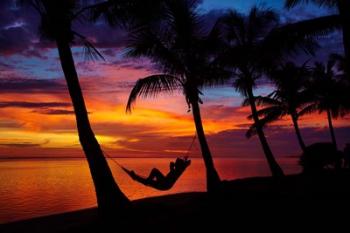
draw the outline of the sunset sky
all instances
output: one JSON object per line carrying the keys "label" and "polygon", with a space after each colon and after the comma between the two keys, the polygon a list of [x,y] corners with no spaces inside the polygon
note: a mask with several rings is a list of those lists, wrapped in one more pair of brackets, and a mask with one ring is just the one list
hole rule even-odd
{"label": "sunset sky", "polygon": [[[0,0],[0,158],[15,157],[71,157],[82,156],[75,126],[75,119],[55,47],[51,42],[43,41],[38,35],[38,16],[31,10],[18,8],[9,0]],[[156,99],[138,100],[131,114],[125,114],[125,106],[129,92],[137,79],[158,72],[147,59],[132,59],[123,57],[126,33],[118,29],[108,27],[104,22],[99,22],[94,25],[75,25],[76,30],[92,39],[107,61],[90,61],[84,57],[83,49],[77,45],[73,47],[74,56],[93,129],[104,150],[114,156],[130,157],[169,156],[173,157],[183,155],[191,142],[194,133],[194,125],[183,96],[179,93],[160,96]],[[241,107],[242,98],[231,86],[204,90],[204,102],[202,109],[204,125],[214,157],[262,157],[262,151],[257,138],[247,139],[245,133],[251,121],[247,119],[249,108]],[[281,22],[290,22],[325,14],[331,11],[311,6],[301,6],[290,11],[284,10],[280,0],[263,1],[245,0],[203,0],[200,9],[206,22],[210,22],[222,14],[224,9],[233,8],[246,13],[254,4],[282,11]],[[297,155],[300,151],[289,117],[275,123],[266,129],[268,140],[276,156],[284,156]],[[301,118],[302,134],[307,144],[320,141],[329,141],[330,137],[325,114],[315,114]],[[342,52],[341,40],[338,33],[333,33],[320,42],[324,47],[313,60],[323,61],[329,52]],[[350,116],[335,121],[336,134],[341,150],[346,142],[350,142]],[[255,94],[269,94],[272,90],[271,84],[266,83],[255,90]],[[199,156],[198,145],[193,148],[192,156]]]}

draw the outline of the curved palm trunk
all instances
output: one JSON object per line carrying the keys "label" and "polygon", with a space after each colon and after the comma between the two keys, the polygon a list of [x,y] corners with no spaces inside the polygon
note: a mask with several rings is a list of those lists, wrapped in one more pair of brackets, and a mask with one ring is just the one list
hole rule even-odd
{"label": "curved palm trunk", "polygon": [[293,114],[291,114],[292,121],[293,121],[294,128],[297,136],[298,142],[302,150],[305,151],[306,147],[301,135],[301,134],[298,123],[298,118],[294,112]]}
{"label": "curved palm trunk", "polygon": [[254,97],[252,90],[248,90],[248,97],[251,108],[253,119],[256,126],[257,133],[263,149],[265,156],[267,160],[273,177],[283,177],[284,175],[283,171],[276,161],[268,143],[262,128],[260,124],[260,121],[258,115]]}
{"label": "curved palm trunk", "polygon": [[194,103],[191,103],[192,107],[192,111],[196,129],[198,139],[200,143],[202,153],[202,157],[203,157],[206,169],[207,185],[207,191],[210,193],[217,192],[220,184],[220,179],[218,174],[215,168],[210,150],[206,139],[202,123],[199,105],[198,102],[194,101]]}
{"label": "curved palm trunk", "polygon": [[68,42],[63,39],[57,39],[56,42],[62,67],[75,113],[80,142],[85,153],[88,163],[94,184],[97,198],[98,208],[103,213],[109,213],[118,208],[125,207],[129,204],[129,200],[127,198],[121,191],[115,182],[107,162],[91,128],[84,100],[80,86],[71,50]]}
{"label": "curved palm trunk", "polygon": [[350,12],[350,1],[348,0],[338,0],[338,8],[339,12],[342,22],[343,40],[345,56],[345,67],[349,81],[350,79]]}
{"label": "curved palm trunk", "polygon": [[335,134],[333,125],[332,120],[332,118],[330,110],[327,110],[327,115],[329,127],[331,135],[332,141],[332,142],[334,145],[337,151],[337,144]]}

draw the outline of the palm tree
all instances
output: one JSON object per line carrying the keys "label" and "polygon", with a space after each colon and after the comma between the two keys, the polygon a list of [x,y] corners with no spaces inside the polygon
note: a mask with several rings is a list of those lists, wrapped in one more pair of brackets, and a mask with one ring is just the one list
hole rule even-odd
{"label": "palm tree", "polygon": [[319,32],[326,32],[337,28],[341,28],[343,33],[343,41],[344,49],[346,60],[346,72],[349,80],[350,78],[350,24],[349,25],[350,19],[350,0],[286,0],[286,7],[291,8],[298,4],[312,2],[321,6],[336,8],[339,14],[324,16],[315,19],[307,20],[297,23],[293,25],[294,29],[290,28],[290,30],[299,31],[305,33],[309,33],[313,34]]}
{"label": "palm tree", "polygon": [[231,11],[225,16],[221,20],[224,27],[224,34],[227,41],[228,48],[226,53],[223,57],[224,63],[228,63],[235,68],[234,86],[242,95],[246,97],[251,108],[252,117],[255,125],[256,130],[271,171],[274,177],[280,177],[284,175],[282,170],[276,161],[265,136],[259,116],[255,101],[253,90],[256,86],[256,81],[262,77],[263,72],[261,66],[265,61],[261,59],[263,54],[269,55],[268,51],[263,52],[265,43],[264,39],[267,38],[272,29],[276,27],[278,23],[277,15],[273,11],[267,10],[260,10],[254,6],[251,10],[248,16],[246,17],[236,12]]}
{"label": "palm tree", "polygon": [[276,161],[265,136],[263,129],[263,123],[259,117],[254,95],[253,90],[256,86],[258,80],[262,78],[272,67],[276,67],[283,60],[286,55],[291,55],[301,50],[311,55],[318,46],[313,37],[298,33],[290,34],[288,29],[290,25],[280,25],[278,16],[274,11],[259,9],[254,6],[246,17],[236,12],[231,11],[220,20],[223,27],[223,33],[226,43],[227,49],[221,57],[220,61],[223,65],[234,68],[234,86],[242,95],[248,99],[257,133],[273,176],[278,177],[283,176],[283,172]]}
{"label": "palm tree", "polygon": [[132,106],[138,96],[143,97],[153,97],[162,92],[172,92],[177,90],[181,90],[192,113],[198,138],[201,148],[202,154],[206,169],[207,185],[207,189],[209,193],[217,192],[220,182],[220,178],[215,168],[210,150],[205,135],[202,123],[199,103],[203,103],[200,97],[202,94],[201,90],[203,86],[219,83],[223,79],[230,75],[215,65],[215,57],[213,52],[217,47],[216,38],[218,34],[215,26],[208,34],[201,26],[201,21],[196,12],[196,1],[180,0],[168,0],[166,4],[163,17],[156,26],[153,24],[139,27],[131,32],[128,55],[134,57],[147,57],[157,64],[159,69],[162,73],[149,76],[138,80],[131,91],[127,105],[127,111],[131,111]]}
{"label": "palm tree", "polygon": [[[311,73],[304,63],[300,68],[290,61],[285,64],[283,64],[278,68],[274,69],[269,75],[270,78],[276,86],[276,90],[267,96],[264,97],[260,96],[256,97],[256,102],[258,106],[266,106],[258,111],[258,115],[262,117],[261,121],[264,125],[280,119],[285,116],[290,115],[297,137],[298,142],[302,150],[304,151],[306,147],[300,131],[298,123],[299,115],[298,110],[304,106],[307,100],[308,95],[305,89],[305,81],[310,77]],[[249,137],[256,132],[254,123],[247,132],[247,136]]]}
{"label": "palm tree", "polygon": [[311,102],[305,107],[301,110],[299,114],[302,115],[313,112],[317,111],[320,113],[326,112],[331,136],[333,145],[337,148],[337,144],[333,125],[332,118],[344,117],[348,113],[350,112],[347,96],[349,95],[347,87],[344,83],[342,79],[343,75],[337,75],[335,68],[336,61],[330,58],[326,65],[316,62],[312,72],[314,76],[307,86],[308,91],[311,98]]}
{"label": "palm tree", "polygon": [[97,198],[98,208],[103,213],[108,213],[118,208],[129,206],[129,199],[123,194],[113,178],[112,173],[105,158],[100,146],[94,134],[90,124],[86,107],[75,66],[71,49],[71,45],[74,39],[81,39],[93,56],[101,56],[98,52],[84,37],[72,30],[72,22],[76,17],[76,2],[71,0],[27,0],[26,2],[35,8],[41,16],[41,24],[40,28],[42,35],[56,43],[62,68],[73,105],[80,142],[83,149],[89,165],[90,171],[94,184]]}

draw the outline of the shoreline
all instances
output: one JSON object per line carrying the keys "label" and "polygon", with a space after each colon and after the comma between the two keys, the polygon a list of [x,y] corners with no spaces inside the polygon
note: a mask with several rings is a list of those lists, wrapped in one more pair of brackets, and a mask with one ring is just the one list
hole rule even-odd
{"label": "shoreline", "polygon": [[[235,209],[239,212],[243,211],[247,208],[258,212],[251,213],[255,216],[261,211],[258,207],[272,202],[281,204],[281,209],[292,204],[296,200],[300,201],[298,205],[314,200],[332,201],[335,200],[350,200],[350,189],[349,185],[350,177],[350,170],[345,170],[337,173],[333,172],[327,172],[318,176],[290,175],[279,181],[269,177],[257,177],[241,179],[230,181],[223,181],[223,187],[225,191],[220,197],[211,198],[204,192],[199,192],[181,193],[155,197],[146,198],[132,201],[132,208],[128,211],[115,216],[111,216],[113,223],[117,225],[122,229],[131,229],[131,232],[181,232],[182,227],[190,223],[178,223],[179,226],[174,228],[169,231],[164,230],[165,227],[173,224],[176,219],[190,219],[194,222],[188,226],[193,227],[204,219],[209,218],[211,222],[209,225],[216,224],[228,216],[223,213],[229,213]],[[101,225],[98,216],[96,208],[90,208],[76,211],[30,219],[3,224],[0,227],[1,233],[12,233],[23,232],[30,233],[53,232],[59,233],[64,232],[97,232],[102,229],[106,230],[105,222]],[[287,207],[283,212],[291,210]],[[280,208],[272,205],[271,208]],[[204,224],[203,229],[208,225]]]}

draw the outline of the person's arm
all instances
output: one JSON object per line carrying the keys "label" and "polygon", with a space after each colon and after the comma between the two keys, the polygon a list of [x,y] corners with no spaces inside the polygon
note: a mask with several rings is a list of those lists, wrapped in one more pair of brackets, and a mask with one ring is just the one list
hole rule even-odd
{"label": "person's arm", "polygon": [[170,172],[171,171],[175,170],[175,163],[174,162],[170,162],[170,166],[169,164],[170,168]]}

